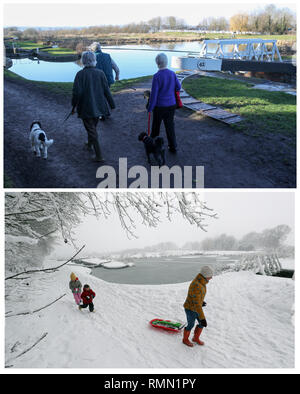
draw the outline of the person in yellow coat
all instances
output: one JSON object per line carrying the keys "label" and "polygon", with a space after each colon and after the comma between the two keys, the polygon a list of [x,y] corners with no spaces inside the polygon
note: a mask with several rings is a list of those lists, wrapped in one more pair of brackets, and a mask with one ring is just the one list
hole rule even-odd
{"label": "person in yellow coat", "polygon": [[197,319],[198,324],[195,329],[194,334],[192,341],[202,346],[205,344],[199,339],[204,327],[207,327],[207,322],[203,310],[203,306],[207,305],[205,304],[204,300],[206,293],[206,286],[213,277],[213,270],[208,266],[203,266],[200,272],[197,276],[191,283],[189,287],[188,294],[186,300],[184,304],[185,311],[187,318],[187,325],[184,330],[183,343],[188,346],[193,347],[193,343],[188,339]]}

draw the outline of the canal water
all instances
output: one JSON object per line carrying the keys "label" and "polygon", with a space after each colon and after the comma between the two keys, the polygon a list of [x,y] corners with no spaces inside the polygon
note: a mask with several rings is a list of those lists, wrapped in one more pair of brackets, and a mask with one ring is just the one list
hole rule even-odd
{"label": "canal water", "polygon": [[134,266],[120,269],[108,269],[101,267],[93,268],[91,274],[101,279],[111,283],[130,284],[156,285],[188,282],[194,279],[204,265],[210,265],[213,269],[218,270],[224,265],[232,264],[239,258],[236,256],[223,258],[219,256],[200,256],[188,257],[183,256],[169,257],[129,259],[123,262],[134,263]]}
{"label": "canal water", "polygon": [[[119,49],[114,49],[111,46],[109,50],[103,47],[103,51],[110,54],[112,58],[117,64],[120,70],[120,80],[125,79],[151,75],[157,72],[157,67],[155,62],[155,58],[157,54],[164,51],[168,57],[169,61],[169,67],[177,72],[177,69],[171,68],[171,60],[173,56],[185,56],[191,53],[198,53],[201,48],[200,42],[185,42],[173,44],[167,43],[154,46],[146,45],[130,45],[118,47]],[[76,74],[82,67],[80,62],[49,62],[26,59],[13,59],[13,66],[9,69],[13,72],[27,79],[36,81],[57,82],[73,82]]]}

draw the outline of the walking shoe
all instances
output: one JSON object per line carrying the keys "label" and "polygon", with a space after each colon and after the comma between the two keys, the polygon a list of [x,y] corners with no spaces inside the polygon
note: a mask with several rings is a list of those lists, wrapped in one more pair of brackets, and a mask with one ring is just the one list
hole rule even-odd
{"label": "walking shoe", "polygon": [[95,157],[92,159],[93,162],[102,163],[106,161],[101,157],[99,158]]}
{"label": "walking shoe", "polygon": [[173,147],[168,146],[168,148],[169,152],[173,153],[177,153],[177,149]]}

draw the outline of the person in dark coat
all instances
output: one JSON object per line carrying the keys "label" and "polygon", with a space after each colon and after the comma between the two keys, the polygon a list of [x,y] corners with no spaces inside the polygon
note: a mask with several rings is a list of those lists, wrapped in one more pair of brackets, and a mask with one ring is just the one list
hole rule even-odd
{"label": "person in dark coat", "polygon": [[77,73],[74,80],[72,95],[72,113],[74,114],[77,109],[78,117],[82,119],[88,135],[87,147],[90,149],[94,148],[96,156],[95,160],[102,163],[103,159],[98,138],[97,125],[100,117],[105,116],[109,116],[110,110],[115,108],[115,104],[108,85],[104,72],[96,68],[96,57],[94,53],[90,51],[82,52],[81,60],[84,68]]}
{"label": "person in dark coat", "polygon": [[[108,53],[106,53],[102,52],[101,46],[99,42],[94,42],[90,47],[91,50],[95,52],[97,62],[96,67],[104,72],[106,76],[109,86],[110,87],[114,82],[119,80],[120,72],[119,68],[115,62]],[[115,72],[115,78],[114,80],[113,71]]]}
{"label": "person in dark coat", "polygon": [[91,289],[89,285],[84,285],[83,292],[81,295],[82,301],[83,299],[83,304],[79,306],[79,308],[80,310],[89,307],[90,312],[94,312],[94,307],[93,300],[96,296],[95,292]]}
{"label": "person in dark coat", "polygon": [[[108,82],[109,87],[117,81],[119,80],[120,72],[120,71],[117,65],[111,57],[110,54],[102,52],[101,46],[99,42],[95,42],[88,48],[95,53],[97,64],[96,62],[96,67],[104,72]],[[101,115],[100,120],[102,121],[106,121],[106,117]],[[114,80],[113,70],[115,73],[115,78]]]}

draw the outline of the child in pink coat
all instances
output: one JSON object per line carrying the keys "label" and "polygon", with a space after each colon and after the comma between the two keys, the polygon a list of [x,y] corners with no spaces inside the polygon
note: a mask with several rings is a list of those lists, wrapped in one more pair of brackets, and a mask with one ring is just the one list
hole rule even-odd
{"label": "child in pink coat", "polygon": [[70,278],[71,280],[69,284],[69,287],[73,294],[75,301],[77,305],[80,305],[81,299],[81,295],[82,285],[80,281],[78,280],[77,276],[73,273],[71,273]]}

